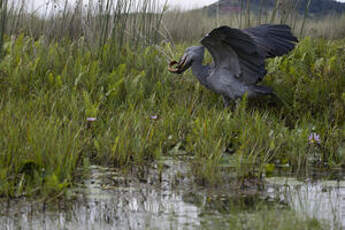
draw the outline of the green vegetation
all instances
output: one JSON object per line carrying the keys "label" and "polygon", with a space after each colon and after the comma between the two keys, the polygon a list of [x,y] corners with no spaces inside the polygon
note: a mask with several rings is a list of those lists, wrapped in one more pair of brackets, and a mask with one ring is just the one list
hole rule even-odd
{"label": "green vegetation", "polygon": [[[91,27],[96,31],[84,34],[73,29],[79,19],[65,12],[57,23],[32,16],[33,28],[20,26],[23,19],[15,17],[16,13],[13,8],[8,11],[8,24],[16,20],[17,30],[12,31],[13,36],[4,36],[3,54],[0,64],[0,195],[7,197],[60,195],[77,177],[77,171],[93,163],[109,165],[122,168],[133,165],[141,165],[177,151],[192,155],[191,170],[201,183],[214,184],[223,179],[221,173],[224,169],[234,171],[240,182],[249,177],[261,177],[263,173],[269,173],[276,167],[285,166],[289,171],[301,173],[311,167],[334,168],[345,167],[345,63],[344,40],[330,41],[308,37],[302,40],[296,49],[287,56],[267,61],[268,74],[263,84],[272,86],[284,104],[270,97],[255,101],[243,100],[237,108],[224,109],[221,98],[201,86],[189,71],[182,77],[173,76],[167,72],[167,56],[179,56],[190,43],[175,45],[161,41],[164,37],[159,30],[165,10],[158,14],[147,13],[129,14],[128,7],[116,6],[120,13],[115,17],[111,15],[109,6],[105,6],[98,19],[95,12],[90,18],[97,19]],[[54,39],[52,31],[40,36],[38,28],[46,29],[54,24],[53,31],[60,33]],[[308,139],[312,132],[320,136],[320,143]],[[68,24],[68,33],[64,34],[64,23]],[[90,117],[95,117],[96,121],[86,121]],[[124,22],[127,27],[120,27]]]}
{"label": "green vegetation", "polygon": [[[301,172],[311,164],[310,157],[317,155],[317,167],[345,167],[345,127],[344,119],[345,113],[344,42],[338,41],[332,42],[307,38],[300,42],[296,50],[287,56],[270,60],[267,64],[269,73],[265,80],[265,85],[271,85],[286,105],[267,99],[253,103],[245,100],[233,111],[224,109],[221,98],[200,86],[189,72],[180,78],[169,74],[166,69],[166,61],[155,48],[151,47],[135,50],[123,48],[114,52],[127,52],[121,59],[112,60],[113,51],[107,42],[103,49],[103,56],[112,64],[110,68],[83,45],[83,40],[46,43],[45,39],[36,40],[22,35],[15,39],[6,41],[5,46],[6,55],[0,63],[1,73],[0,147],[2,151],[0,156],[1,180],[0,190],[2,195],[14,197],[26,194],[48,194],[58,192],[72,183],[75,170],[90,161],[122,167],[132,164],[142,164],[166,154],[173,148],[193,154],[192,169],[197,177],[211,183],[217,182],[220,162],[235,168],[241,177],[258,176],[267,169],[267,164],[280,164],[289,163],[289,170]],[[308,137],[313,131],[321,136],[321,144],[309,144]],[[229,145],[235,153],[229,156],[224,152]],[[86,122],[87,117],[97,117],[95,122]],[[181,45],[178,54],[185,49]]]}

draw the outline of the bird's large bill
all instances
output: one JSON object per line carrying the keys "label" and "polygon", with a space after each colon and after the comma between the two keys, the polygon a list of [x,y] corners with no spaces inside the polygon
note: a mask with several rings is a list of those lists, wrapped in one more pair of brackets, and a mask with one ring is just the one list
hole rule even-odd
{"label": "bird's large bill", "polygon": [[[178,64],[180,64],[176,61],[174,60],[169,63],[169,67],[168,68],[169,72],[173,73],[177,73],[178,71]],[[174,66],[177,65],[176,67]]]}
{"label": "bird's large bill", "polygon": [[169,72],[173,73],[180,74],[185,70],[185,66],[187,57],[185,56],[178,62],[174,60],[169,63],[169,67],[168,68]]}

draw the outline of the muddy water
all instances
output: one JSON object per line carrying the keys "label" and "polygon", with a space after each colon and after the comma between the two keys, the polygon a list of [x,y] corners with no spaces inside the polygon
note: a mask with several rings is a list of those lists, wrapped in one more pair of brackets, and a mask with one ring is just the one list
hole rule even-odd
{"label": "muddy water", "polygon": [[320,182],[302,181],[291,178],[268,178],[264,191],[250,189],[243,193],[230,189],[226,185],[216,189],[207,189],[203,187],[197,186],[189,172],[189,166],[183,161],[179,160],[165,159],[163,163],[155,165],[149,169],[138,170],[134,173],[123,174],[115,169],[91,166],[89,178],[75,188],[68,191],[69,202],[65,201],[47,205],[39,202],[29,202],[22,199],[0,203],[0,229],[103,229],[219,229],[230,228],[231,210],[235,209],[239,212],[255,211],[255,205],[259,202],[267,202],[271,205],[280,204],[291,207],[302,215],[313,216],[323,221],[329,222],[334,229],[345,227],[345,182],[327,181]]}

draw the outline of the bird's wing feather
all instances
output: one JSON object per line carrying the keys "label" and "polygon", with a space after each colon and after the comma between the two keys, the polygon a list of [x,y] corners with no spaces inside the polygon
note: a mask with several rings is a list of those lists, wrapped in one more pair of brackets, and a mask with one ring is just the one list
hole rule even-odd
{"label": "bird's wing feather", "polygon": [[266,24],[255,27],[242,30],[251,37],[255,42],[257,46],[259,51],[265,58],[269,58],[283,55],[287,53],[293,49],[298,41],[298,40],[291,32],[291,28],[286,25],[273,25]]}
{"label": "bird's wing feather", "polygon": [[240,80],[248,84],[255,84],[263,78],[266,72],[264,62],[264,57],[259,53],[255,42],[251,36],[238,29],[231,28],[227,26],[222,26],[213,30],[201,40],[201,44],[205,46],[211,54],[214,60],[215,68],[227,68]]}

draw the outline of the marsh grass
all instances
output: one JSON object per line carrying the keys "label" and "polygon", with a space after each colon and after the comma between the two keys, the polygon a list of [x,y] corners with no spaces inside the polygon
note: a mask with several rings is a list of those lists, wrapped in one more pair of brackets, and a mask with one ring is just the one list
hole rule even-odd
{"label": "marsh grass", "polygon": [[[193,174],[205,183],[216,184],[222,177],[218,165],[222,164],[235,171],[240,180],[250,177],[259,177],[266,172],[267,164],[278,165],[289,162],[289,170],[301,173],[309,167],[340,167],[345,165],[344,144],[344,116],[345,100],[343,90],[345,85],[344,68],[343,42],[331,42],[320,40],[306,39],[288,56],[270,60],[267,64],[269,73],[264,83],[272,86],[288,107],[267,99],[257,103],[244,100],[234,111],[224,109],[220,98],[199,85],[188,71],[182,78],[172,76],[167,72],[165,60],[155,48],[149,47],[133,51],[129,48],[122,50],[128,54],[116,62],[111,70],[87,49],[83,48],[83,41],[58,43],[46,43],[44,39],[36,41],[28,37],[21,36],[16,39],[6,41],[5,48],[6,54],[0,65],[1,69],[1,123],[1,194],[12,197],[40,193],[49,194],[58,192],[73,182],[73,173],[77,167],[81,167],[84,160],[121,167],[144,164],[166,154],[173,148],[190,153],[194,156],[191,162]],[[308,144],[308,137],[312,131],[321,135],[321,146]],[[321,165],[311,165],[307,158],[320,154]],[[106,43],[103,50],[105,58],[111,50]],[[88,125],[86,117],[97,117],[96,121]],[[185,46],[177,46],[181,53]],[[232,148],[232,153],[226,153],[228,148]]]}
{"label": "marsh grass", "polygon": [[[144,6],[122,0],[123,5],[112,5],[111,1],[103,1],[101,5],[88,7],[86,12],[78,6],[73,12],[66,7],[63,12],[43,20],[31,13],[28,24],[24,23],[28,18],[23,8],[8,8],[8,23],[16,21],[17,29],[11,32],[14,36],[6,36],[3,44],[4,54],[0,64],[0,194],[7,197],[59,195],[78,178],[74,176],[77,169],[90,162],[123,168],[143,165],[171,153],[172,149],[192,155],[191,166],[193,174],[203,183],[214,185],[222,180],[222,171],[219,166],[235,172],[240,182],[250,177],[260,177],[275,167],[288,164],[288,170],[301,173],[311,167],[345,167],[344,118],[345,114],[344,41],[329,41],[321,39],[304,38],[293,52],[286,56],[267,61],[268,75],[263,83],[272,86],[285,105],[268,98],[254,102],[245,100],[236,108],[224,109],[222,101],[218,96],[202,87],[188,71],[181,77],[172,76],[167,70],[167,57],[181,55],[188,44],[172,44],[169,40],[186,42],[200,38],[201,33],[207,32],[216,22],[202,16],[202,11],[193,11],[189,13],[157,11],[153,1]],[[314,131],[322,137],[320,145],[308,144],[308,137]],[[146,8],[133,14],[127,4]],[[198,17],[199,28],[195,26],[195,20],[185,24],[188,17]],[[220,17],[221,23],[229,22],[228,17]],[[89,123],[87,117],[95,117],[96,121]],[[190,34],[185,33],[190,27],[194,28]],[[180,26],[174,25],[178,21]]]}

